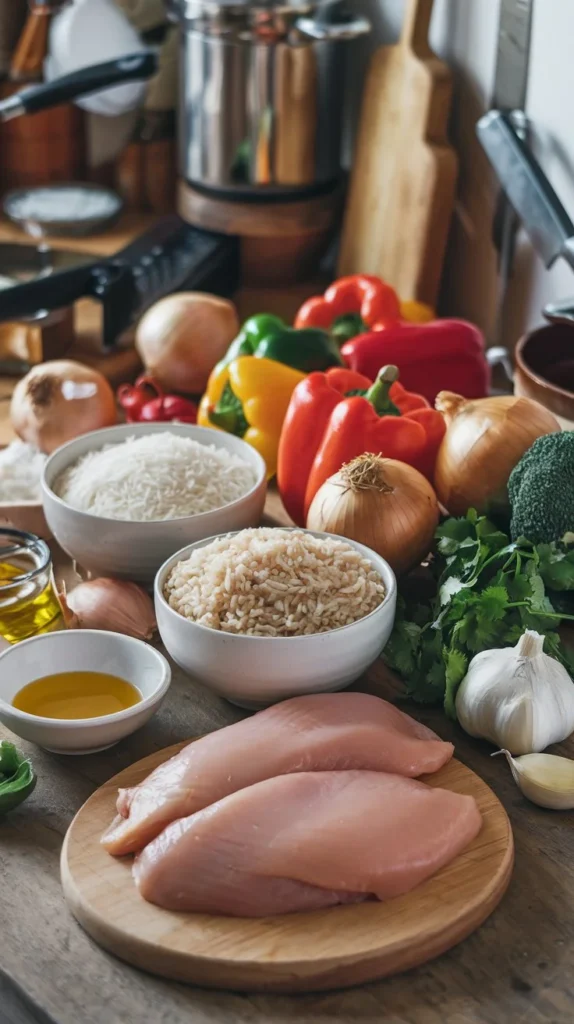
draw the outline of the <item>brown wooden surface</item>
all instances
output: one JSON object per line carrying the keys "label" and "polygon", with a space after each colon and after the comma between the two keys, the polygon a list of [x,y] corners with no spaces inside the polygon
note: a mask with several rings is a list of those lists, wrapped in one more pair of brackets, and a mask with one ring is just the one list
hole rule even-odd
{"label": "brown wooden surface", "polygon": [[[408,706],[407,710],[456,745],[456,757],[482,777],[501,800],[510,817],[516,845],[515,867],[509,889],[497,910],[472,936],[438,959],[407,974],[346,991],[303,996],[241,995],[207,990],[164,981],[128,967],[102,951],[85,935],[66,908],[60,882],[59,859],[63,837],[75,813],[95,789],[137,760],[163,748],[239,719],[244,713],[193,682],[176,668],[170,693],[160,712],[146,727],[111,750],[85,757],[54,756],[22,742],[20,746],[32,757],[40,779],[31,799],[0,823],[0,911],[3,931],[0,947],[0,994],[11,1024],[211,1024],[573,1024],[574,1011],[574,818],[571,812],[547,812],[532,806],[521,796],[501,758],[490,758],[492,747],[469,738],[438,709]],[[393,699],[400,689],[380,662],[357,687]],[[281,514],[278,499],[271,494],[267,509],[276,516]],[[557,749],[574,757],[574,745],[570,742]]]}
{"label": "brown wooden surface", "polygon": [[[3,189],[43,185],[49,182],[71,181],[82,177],[85,170],[84,112],[72,104],[65,104],[55,108],[4,123],[0,128],[0,145],[2,154],[0,178]],[[45,60],[48,48],[48,36],[51,18],[51,5],[47,3],[29,4],[29,14],[12,56],[9,82],[2,84],[1,95],[6,96],[29,83],[42,80]]]}
{"label": "brown wooden surface", "polygon": [[380,275],[396,288],[403,299],[419,299],[432,305],[436,303],[453,204],[457,169],[456,155],[447,142],[447,124],[451,102],[452,86],[450,70],[430,51],[427,34],[434,0],[409,0],[403,34],[399,44],[379,48],[372,57],[363,95],[360,125],[345,218],[338,270],[341,275],[362,272]]}
{"label": "brown wooden surface", "polygon": [[513,842],[508,817],[498,799],[479,777],[455,759],[427,780],[428,784],[475,797],[483,818],[482,832],[460,857],[416,890],[393,900],[337,908],[315,913],[284,915],[259,920],[169,913],[142,900],[131,877],[132,858],[111,858],[99,841],[114,816],[118,789],[137,785],[155,768],[180,750],[179,743],[132,765],[97,791],[75,817],[64,843],[61,862],[63,890],[76,919],[100,945],[130,964],[167,978],[238,991],[308,992],[350,986],[394,974],[428,961],[456,944],[477,928],[497,906],[507,888],[513,865]]}
{"label": "brown wooden surface", "polygon": [[339,222],[344,195],[343,183],[328,193],[314,197],[277,203],[261,202],[242,202],[211,197],[194,189],[185,182],[180,182],[178,188],[178,212],[188,222],[205,229],[240,236],[241,280],[248,285],[277,287],[307,280],[314,275]]}

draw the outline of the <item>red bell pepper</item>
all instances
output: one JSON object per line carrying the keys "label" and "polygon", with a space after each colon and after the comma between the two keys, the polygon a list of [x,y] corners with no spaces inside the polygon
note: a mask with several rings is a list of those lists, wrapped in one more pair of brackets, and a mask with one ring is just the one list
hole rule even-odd
{"label": "red bell pepper", "polygon": [[394,290],[379,278],[371,275],[358,274],[342,278],[334,282],[323,295],[310,298],[300,309],[295,320],[295,328],[319,327],[328,330],[337,338],[344,341],[362,332],[367,328],[378,329],[401,319],[401,309],[399,300]]}
{"label": "red bell pepper", "polygon": [[399,366],[403,387],[421,394],[432,404],[440,390],[448,390],[468,398],[481,398],[488,394],[490,383],[490,369],[486,360],[482,333],[473,325],[462,320],[436,320],[427,324],[392,323],[383,330],[357,336],[343,345],[342,354],[351,369],[374,379],[381,365],[390,364]]}
{"label": "red bell pepper", "polygon": [[336,368],[323,373],[312,373],[295,387],[284,423],[279,446],[277,480],[280,493],[287,512],[298,525],[304,525],[309,507],[319,487],[346,462],[368,451],[410,463],[430,478],[433,472],[437,451],[446,429],[443,417],[429,407],[425,398],[406,391],[397,381],[398,372],[395,366],[382,369],[373,385],[366,377],[352,371]]}

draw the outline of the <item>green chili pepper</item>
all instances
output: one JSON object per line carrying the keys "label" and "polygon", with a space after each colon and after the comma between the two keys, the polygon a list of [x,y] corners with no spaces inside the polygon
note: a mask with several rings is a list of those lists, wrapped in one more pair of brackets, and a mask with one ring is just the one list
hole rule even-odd
{"label": "green chili pepper", "polygon": [[34,790],[36,783],[36,776],[29,761],[21,756],[14,744],[3,740],[0,744],[0,816],[12,810],[25,800]]}

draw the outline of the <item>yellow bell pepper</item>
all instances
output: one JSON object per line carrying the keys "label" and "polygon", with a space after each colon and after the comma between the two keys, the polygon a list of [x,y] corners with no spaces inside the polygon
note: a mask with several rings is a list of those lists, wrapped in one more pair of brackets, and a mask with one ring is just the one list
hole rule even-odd
{"label": "yellow bell pepper", "polygon": [[413,300],[405,300],[400,303],[400,307],[401,317],[408,322],[418,324],[424,324],[433,321],[436,317],[435,310],[427,304]]}
{"label": "yellow bell pepper", "polygon": [[261,454],[267,466],[269,479],[275,475],[280,434],[291,397],[296,386],[306,375],[283,364],[269,359],[242,355],[222,368],[216,367],[209,379],[206,392],[200,402],[197,421],[199,425],[223,430],[241,437]]}

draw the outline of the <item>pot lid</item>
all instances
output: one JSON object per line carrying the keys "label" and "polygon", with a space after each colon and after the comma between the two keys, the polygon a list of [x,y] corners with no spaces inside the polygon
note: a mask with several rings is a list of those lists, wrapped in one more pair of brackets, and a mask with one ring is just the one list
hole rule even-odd
{"label": "pot lid", "polygon": [[299,16],[308,12],[317,5],[307,0],[258,0],[254,3],[249,0],[168,0],[168,5],[171,14],[177,18],[194,19],[199,18],[203,19],[216,18],[220,16],[246,16],[253,19],[269,14],[278,15],[290,15]]}
{"label": "pot lid", "polygon": [[367,19],[349,13],[341,9],[341,0],[257,0],[253,2],[246,0],[167,0],[169,14],[172,20],[190,24],[202,31],[220,34],[239,31],[239,38],[246,40],[253,38],[272,43],[288,37],[292,29],[296,29],[298,43],[314,40],[351,40],[371,30]]}

